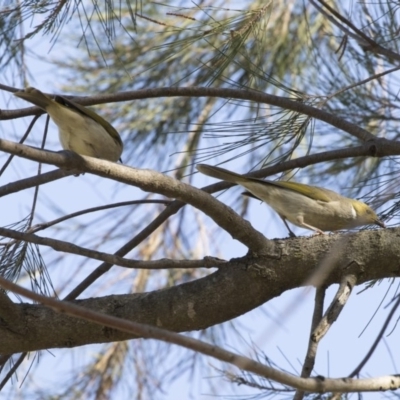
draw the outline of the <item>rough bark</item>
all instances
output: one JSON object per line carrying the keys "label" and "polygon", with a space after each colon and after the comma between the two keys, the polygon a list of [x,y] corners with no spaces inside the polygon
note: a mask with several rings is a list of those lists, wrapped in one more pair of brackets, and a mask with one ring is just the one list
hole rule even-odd
{"label": "rough bark", "polygon": [[[94,310],[130,320],[154,325],[179,332],[203,329],[239,316],[255,308],[288,290],[310,284],[329,284],[339,283],[343,274],[351,272],[357,276],[358,284],[371,280],[399,276],[400,270],[398,263],[400,256],[400,229],[381,230],[271,241],[275,250],[268,255],[257,256],[251,255],[232,260],[217,271],[204,278],[163,290],[140,294],[117,295],[79,300],[76,303]],[[24,304],[16,304],[15,321],[10,320],[8,311],[4,316],[1,310],[9,310],[9,305],[3,308],[0,303],[0,353],[5,354],[43,349],[74,347],[94,343],[100,343],[131,339],[130,335],[58,313],[44,306]]]}

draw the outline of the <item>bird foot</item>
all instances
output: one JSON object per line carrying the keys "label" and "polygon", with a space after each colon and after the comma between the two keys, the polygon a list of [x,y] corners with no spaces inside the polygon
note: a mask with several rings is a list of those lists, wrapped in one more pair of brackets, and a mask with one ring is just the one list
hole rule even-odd
{"label": "bird foot", "polygon": [[[77,153],[71,150],[62,150],[57,152],[58,153],[63,155],[66,156],[67,160],[67,165],[64,166],[63,169],[72,170],[76,169],[80,170],[79,166],[82,165],[83,161],[82,157]],[[82,175],[85,173],[83,172],[77,172],[79,173],[73,175],[76,176]]]}

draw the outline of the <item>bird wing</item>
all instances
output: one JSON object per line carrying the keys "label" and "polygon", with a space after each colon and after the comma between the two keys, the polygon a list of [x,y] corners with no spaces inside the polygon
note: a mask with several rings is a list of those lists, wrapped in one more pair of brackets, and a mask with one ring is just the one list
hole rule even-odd
{"label": "bird wing", "polygon": [[73,109],[90,118],[102,125],[111,136],[115,140],[122,146],[123,144],[119,134],[113,126],[107,121],[101,117],[95,112],[90,109],[83,106],[79,104],[60,95],[56,95],[54,98],[55,101],[60,104]]}
{"label": "bird wing", "polygon": [[[308,185],[295,182],[285,181],[268,181],[268,183],[285,189],[291,190],[297,193],[299,193],[312,199],[324,202],[329,202],[333,200],[337,200],[341,196],[334,192],[327,189]],[[325,192],[329,192],[330,196]]]}
{"label": "bird wing", "polygon": [[[205,165],[207,164],[197,164],[197,169],[204,174],[215,178],[239,184],[249,189],[246,183],[252,183],[267,186],[273,186],[294,192],[310,198],[314,200],[328,203],[335,200],[339,200],[343,198],[342,196],[328,189],[317,187],[294,182],[284,181],[272,181],[255,178],[250,177],[233,172],[220,167]],[[243,193],[252,197],[258,198],[255,194],[249,195],[248,192]]]}

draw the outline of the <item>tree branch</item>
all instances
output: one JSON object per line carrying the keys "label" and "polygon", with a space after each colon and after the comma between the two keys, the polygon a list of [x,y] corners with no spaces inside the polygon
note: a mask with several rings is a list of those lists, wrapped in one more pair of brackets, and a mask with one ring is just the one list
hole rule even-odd
{"label": "tree branch", "polygon": [[325,392],[330,391],[335,392],[339,391],[346,392],[394,390],[400,387],[400,377],[395,375],[366,379],[358,379],[342,378],[338,379],[300,378],[254,361],[250,358],[233,353],[216,346],[157,327],[129,321],[109,315],[89,310],[83,307],[42,296],[16,285],[0,277],[0,285],[4,288],[43,304],[59,312],[64,313],[80,319],[98,324],[99,328],[104,329],[104,326],[138,336],[160,340],[177,345],[231,364],[238,368],[278,382],[287,385],[310,392]]}
{"label": "tree branch", "polygon": [[20,314],[20,310],[14,302],[7,296],[6,292],[0,289],[0,325],[3,327],[0,329],[9,329],[15,332],[18,331],[21,325]]}
{"label": "tree branch", "polygon": [[[318,0],[322,5],[329,13],[325,11],[322,7],[318,6],[313,0],[310,0],[311,4],[312,4],[333,23],[341,30],[346,34],[357,40],[362,47],[367,50],[371,51],[375,53],[380,54],[397,61],[400,61],[400,54],[397,53],[380,45],[359,29],[348,19],[344,17],[323,0]],[[348,26],[354,33],[341,24],[336,21],[338,20]],[[328,14],[331,12],[332,16]]]}
{"label": "tree branch", "polygon": [[[130,240],[114,253],[119,256],[124,256],[138,245],[144,240],[172,215],[179,211],[179,210],[186,204],[180,201],[174,201],[151,222]],[[102,263],[68,294],[65,298],[65,300],[72,300],[76,298],[88,287],[106,272],[110,270],[113,265],[108,263]]]}
{"label": "tree branch", "polygon": [[[314,367],[315,359],[319,343],[336,320],[350,296],[351,292],[357,281],[355,275],[351,274],[346,274],[343,278],[336,294],[330,305],[325,313],[324,317],[317,322],[318,314],[322,313],[323,307],[323,299],[325,292],[325,288],[321,289],[317,288],[315,311],[313,321],[314,328],[310,336],[308,349],[301,375],[303,377],[309,377]],[[294,400],[301,400],[304,396],[304,392],[298,390],[294,396]]]}
{"label": "tree branch", "polygon": [[67,170],[58,169],[28,178],[23,179],[1,186],[0,187],[0,197],[1,197],[36,186],[41,185],[69,176],[79,173],[79,171],[71,169]]}
{"label": "tree branch", "polygon": [[[88,97],[77,97],[65,96],[85,106],[113,102],[132,101],[132,100],[167,97],[211,97],[231,99],[245,100],[272,105],[304,114],[325,122],[358,138],[363,141],[372,140],[377,138],[366,130],[339,117],[330,113],[304,103],[304,99],[294,100],[248,89],[213,88],[207,87],[166,87],[164,88],[157,88],[123,92],[115,94],[107,94]],[[43,113],[43,111],[37,107],[30,107],[22,110],[2,110],[0,114],[0,120],[15,119],[39,113]]]}
{"label": "tree branch", "polygon": [[349,376],[349,377],[353,377],[359,374],[376,349],[394,314],[397,309],[399,308],[400,304],[400,295],[397,295],[397,300],[392,308],[383,325],[378,335],[370,349],[364,358]]}
{"label": "tree branch", "polygon": [[273,251],[275,246],[260,233],[253,228],[249,222],[244,220],[230,208],[203,191],[155,171],[147,170],[141,170],[89,157],[81,156],[72,152],[55,153],[41,150],[0,139],[0,149],[33,160],[56,165],[68,169],[78,169],[82,172],[92,172],[99,176],[113,179],[122,183],[138,187],[144,191],[162,194],[170,198],[176,198],[197,208],[205,213],[234,238],[240,241],[252,251],[258,253]]}
{"label": "tree branch", "polygon": [[[204,329],[242,315],[288,290],[303,286],[319,267],[320,262],[342,237],[347,238],[340,254],[335,261],[335,266],[323,282],[327,285],[340,282],[344,273],[339,266],[349,265],[349,257],[355,261],[353,273],[359,277],[358,283],[390,276],[399,276],[398,261],[400,257],[399,229],[387,229],[378,231],[365,231],[355,234],[336,235],[275,241],[281,250],[279,257],[249,255],[225,263],[223,268],[203,278],[160,291],[130,295],[120,295],[81,300],[76,303],[94,310],[98,310],[130,320],[162,327],[174,331],[184,331]],[[92,325],[68,319],[65,315],[55,314],[39,305],[17,304],[24,318],[24,325],[29,335],[16,335],[0,328],[0,353],[20,352],[59,347],[73,347],[92,343],[109,342],[128,339],[133,337],[119,332],[104,331]]]}
{"label": "tree branch", "polygon": [[134,200],[103,205],[104,206],[93,207],[75,212],[47,222],[41,223],[31,227],[27,233],[34,233],[43,230],[72,218],[79,216],[84,215],[95,212],[102,211],[114,208],[122,207],[131,205],[152,204],[161,204],[167,206],[173,202],[169,200],[147,199],[142,200]]}
{"label": "tree branch", "polygon": [[[317,287],[316,289],[314,310],[312,320],[309,341],[308,347],[305,359],[300,376],[304,378],[310,377],[314,366],[318,343],[315,342],[314,337],[314,333],[322,319],[324,302],[326,290],[325,286],[321,287]],[[297,390],[292,400],[299,400],[303,399],[305,392],[303,391]]]}
{"label": "tree branch", "polygon": [[[22,232],[0,227],[0,235],[6,237],[12,238],[19,241],[28,242],[50,247],[57,251],[73,254],[106,262],[110,264],[116,265],[129,268],[142,269],[165,269],[182,268],[186,269],[191,268],[217,268],[219,263],[224,265],[225,261],[211,258],[200,260],[174,260],[166,259],[145,261],[135,260],[129,260],[119,256],[85,248],[68,242],[35,235],[31,233]],[[215,263],[211,262],[215,259]]]}

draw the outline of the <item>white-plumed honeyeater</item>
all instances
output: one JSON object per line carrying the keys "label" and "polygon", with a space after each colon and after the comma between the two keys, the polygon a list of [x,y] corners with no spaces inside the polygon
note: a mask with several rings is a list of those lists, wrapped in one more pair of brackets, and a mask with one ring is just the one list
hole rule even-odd
{"label": "white-plumed honeyeater", "polygon": [[29,87],[27,89],[15,92],[14,95],[31,103],[41,108],[47,112],[59,129],[59,136],[63,149],[70,150],[82,155],[94,157],[111,161],[119,161],[123,148],[123,144],[119,134],[114,127],[95,112],[72,101],[62,96],[57,95],[53,99],[35,88]]}
{"label": "white-plumed honeyeater", "polygon": [[287,221],[297,226],[322,234],[326,231],[332,231],[355,228],[360,226],[373,224],[386,227],[376,214],[368,205],[360,201],[342,196],[335,192],[324,188],[287,181],[271,181],[248,177],[230,171],[222,168],[203,164],[198,164],[197,169],[204,174],[219,179],[241,185],[249,191],[243,194],[262,200],[272,207],[282,219],[289,231],[290,236],[295,236],[288,226]]}

